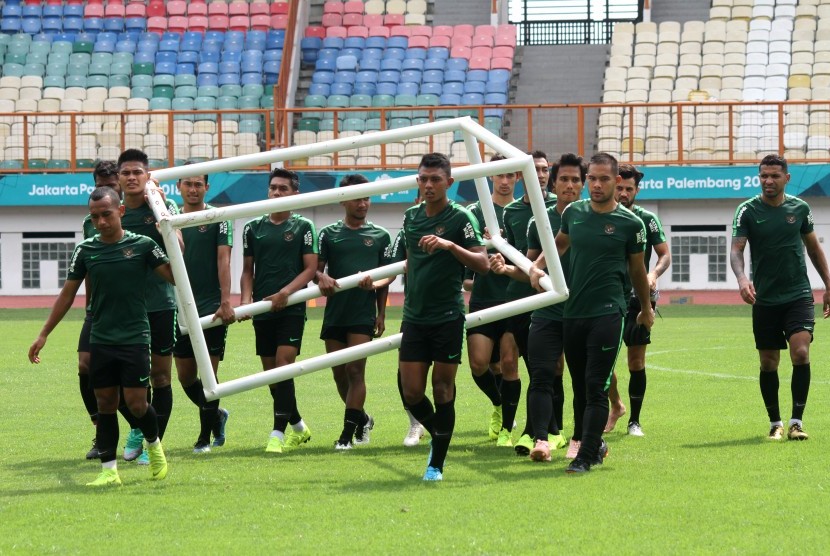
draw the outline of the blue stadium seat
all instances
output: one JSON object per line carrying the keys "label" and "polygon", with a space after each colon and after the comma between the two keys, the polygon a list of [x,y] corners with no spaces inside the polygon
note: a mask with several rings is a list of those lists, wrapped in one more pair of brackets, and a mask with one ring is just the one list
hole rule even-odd
{"label": "blue stadium seat", "polygon": [[395,36],[389,38],[387,42],[387,48],[404,49],[408,48],[408,38],[406,37]]}
{"label": "blue stadium seat", "polygon": [[467,72],[466,81],[479,81],[486,82],[488,77],[488,70],[470,70]]}
{"label": "blue stadium seat", "polygon": [[352,83],[342,82],[335,81],[335,82],[331,84],[331,95],[342,95],[349,96],[353,94],[354,90],[354,86]]}
{"label": "blue stadium seat", "polygon": [[447,60],[449,57],[449,49],[442,47],[432,47],[427,50],[427,59],[434,59]]}
{"label": "blue stadium seat", "polygon": [[366,39],[359,37],[347,37],[344,42],[344,48],[354,48],[362,50],[366,47]]}
{"label": "blue stadium seat", "polygon": [[169,32],[164,32],[161,37],[161,40],[171,40],[179,42],[182,38],[181,33],[167,31]]}
{"label": "blue stadium seat", "polygon": [[142,51],[138,51],[135,53],[134,62],[137,63],[154,63],[154,55],[152,52]]}
{"label": "blue stadium seat", "polygon": [[373,96],[377,93],[377,84],[373,82],[356,82],[353,89],[353,94],[359,94]]}
{"label": "blue stadium seat", "polygon": [[419,48],[408,48],[405,52],[405,59],[417,59],[426,60],[426,50]]}
{"label": "blue stadium seat", "polygon": [[263,67],[263,62],[261,61],[247,60],[249,61],[243,61],[239,67],[242,73],[262,73]]}
{"label": "blue stadium seat", "polygon": [[7,2],[3,5],[1,13],[3,19],[10,18],[21,18],[23,14],[22,11],[22,6],[19,4],[14,4]]}
{"label": "blue stadium seat", "polygon": [[419,91],[419,83],[409,82],[405,82],[401,81],[403,82],[398,83],[396,91],[396,96],[401,95],[416,97]]}
{"label": "blue stadium seat", "polygon": [[382,70],[378,75],[378,83],[398,83],[400,79],[400,72],[393,70]]}
{"label": "blue stadium seat", "polygon": [[[315,71],[312,77],[312,83],[326,84],[330,84],[334,82],[334,72],[326,71]],[[272,62],[266,62],[267,64]]]}
{"label": "blue stadium seat", "polygon": [[461,105],[461,96],[457,94],[447,93],[443,93],[440,98],[440,105]]}
{"label": "blue stadium seat", "polygon": [[443,93],[443,85],[440,83],[426,82],[422,82],[420,89],[420,94],[431,94],[439,96]]}
{"label": "blue stadium seat", "polygon": [[480,81],[467,81],[464,85],[464,94],[473,93],[484,94],[486,89],[485,83]]}
{"label": "blue stadium seat", "polygon": [[160,50],[156,53],[155,58],[155,63],[157,64],[165,62],[173,63],[174,64],[178,62],[178,52]]}
{"label": "blue stadium seat", "polygon": [[402,48],[388,47],[384,52],[384,59],[396,59],[401,60],[405,59],[406,55],[406,50]]}
{"label": "blue stadium seat", "polygon": [[429,83],[444,83],[444,72],[440,70],[428,70],[423,72],[422,82]]}
{"label": "blue stadium seat", "polygon": [[185,62],[179,61],[176,65],[176,75],[195,75],[196,69],[196,64],[192,62]]}
{"label": "blue stadium seat", "polygon": [[322,40],[318,37],[306,37],[301,40],[301,45],[302,61],[307,64],[316,62],[318,52],[322,47]]}
{"label": "blue stadium seat", "polygon": [[220,62],[218,65],[218,73],[222,74],[223,73],[236,73],[238,74],[240,70],[239,65],[233,62]]}
{"label": "blue stadium seat", "polygon": [[461,98],[461,103],[464,105],[479,105],[484,103],[484,95],[477,93],[466,93]]}
{"label": "blue stadium seat", "polygon": [[405,70],[401,72],[401,83],[421,84],[422,79],[422,72],[418,70]]}
{"label": "blue stadium seat", "polygon": [[23,18],[41,18],[43,14],[41,4],[33,4],[25,3],[21,8],[21,14]]}
{"label": "blue stadium seat", "polygon": [[22,23],[20,18],[10,17],[3,17],[0,23],[0,31],[11,34],[18,33],[21,29]]}
{"label": "blue stadium seat", "polygon": [[220,53],[216,51],[208,51],[202,50],[199,54],[199,63],[218,63],[220,60]]}
{"label": "blue stadium seat", "polygon": [[380,64],[380,70],[383,71],[390,70],[399,72],[403,69],[402,66],[402,60],[398,59],[392,59],[384,58]]}
{"label": "blue stadium seat", "polygon": [[509,83],[505,82],[501,82],[487,81],[485,89],[485,93],[502,93],[507,94],[509,87]]}
{"label": "blue stadium seat", "polygon": [[446,71],[466,71],[469,65],[467,60],[463,58],[449,58],[446,62]]}
{"label": "blue stadium seat", "polygon": [[362,70],[357,72],[355,79],[355,83],[376,83],[378,76],[378,72],[374,71],[366,70]]}
{"label": "blue stadium seat", "polygon": [[198,75],[205,74],[219,74],[219,67],[218,63],[210,62],[203,62],[198,65]]}
{"label": "blue stadium seat", "polygon": [[223,85],[240,85],[240,75],[237,73],[220,73],[218,79],[218,83],[220,87]]}
{"label": "blue stadium seat", "polygon": [[116,41],[112,40],[98,40],[95,44],[93,50],[96,52],[106,52],[111,53],[115,52]]}
{"label": "blue stadium seat", "polygon": [[24,33],[33,34],[39,33],[41,30],[41,19],[33,17],[23,17],[21,25],[21,29]]}
{"label": "blue stadium seat", "polygon": [[125,21],[125,29],[128,31],[134,31],[138,32],[146,30],[146,20],[143,18],[137,17],[135,18],[127,18]]}
{"label": "blue stadium seat", "polygon": [[181,40],[182,44],[187,43],[195,43],[201,45],[205,38],[205,34],[201,32],[193,31],[186,31],[183,35]]}
{"label": "blue stadium seat", "polygon": [[133,55],[136,51],[137,45],[134,41],[125,40],[121,40],[116,43],[116,52],[133,53]]}
{"label": "blue stadium seat", "polygon": [[340,37],[327,37],[322,40],[322,48],[327,49],[342,49],[345,43],[345,39]]}
{"label": "blue stadium seat", "polygon": [[419,72],[423,71],[424,67],[424,60],[418,59],[409,58],[402,61],[401,70],[418,70]]}
{"label": "blue stadium seat", "polygon": [[357,67],[357,58],[354,56],[347,55],[343,56],[339,56],[336,60],[336,69],[340,71],[344,70],[354,72]]}
{"label": "blue stadium seat", "polygon": [[502,93],[490,93],[484,96],[484,104],[495,105],[503,105],[507,103],[507,95]]}
{"label": "blue stadium seat", "polygon": [[363,58],[359,61],[358,65],[361,70],[371,71],[378,72],[381,70],[381,60],[372,58],[369,59]]}
{"label": "blue stadium seat", "polygon": [[353,48],[343,48],[340,52],[339,56],[353,56],[358,59],[362,56],[363,51],[361,49]]}
{"label": "blue stadium seat", "polygon": [[61,17],[44,17],[42,21],[42,29],[44,33],[58,33],[62,31],[63,27],[63,23]]}
{"label": "blue stadium seat", "polygon": [[262,63],[264,56],[264,51],[260,50],[246,50],[243,51],[241,60],[243,64],[247,62],[251,62]]}
{"label": "blue stadium seat", "polygon": [[330,85],[322,83],[312,83],[309,88],[309,94],[316,95],[328,96],[330,93]]}
{"label": "blue stadium seat", "polygon": [[163,74],[175,75],[176,71],[176,63],[172,62],[163,62],[155,64],[155,71],[156,75]]}
{"label": "blue stadium seat", "polygon": [[356,72],[352,71],[336,71],[335,74],[335,82],[344,83],[354,84],[356,76]]}
{"label": "blue stadium seat", "polygon": [[99,32],[103,30],[103,18],[84,18],[84,30],[87,32]]}
{"label": "blue stadium seat", "polygon": [[443,94],[454,94],[459,96],[464,93],[464,83],[458,82],[449,82],[445,81],[443,85]]}
{"label": "blue stadium seat", "polygon": [[376,95],[395,96],[397,89],[397,82],[378,82],[376,89]]}
{"label": "blue stadium seat", "polygon": [[440,70],[443,72],[445,68],[445,61],[440,59],[431,58],[427,58],[424,62],[424,70]]}
{"label": "blue stadium seat", "polygon": [[114,32],[120,32],[124,30],[124,20],[120,18],[104,18],[104,30]]}
{"label": "blue stadium seat", "polygon": [[262,84],[263,80],[263,74],[262,70],[257,72],[247,72],[242,74],[240,80],[240,84],[244,86],[245,85]]}
{"label": "blue stadium seat", "polygon": [[222,52],[220,59],[220,62],[226,62],[241,63],[242,51],[236,50],[227,50]]}
{"label": "blue stadium seat", "polygon": [[365,41],[365,48],[368,48],[384,50],[387,45],[387,40],[385,37],[375,36],[369,36]]}
{"label": "blue stadium seat", "polygon": [[158,52],[169,52],[178,53],[180,41],[176,40],[164,39],[158,43]]}
{"label": "blue stadium seat", "polygon": [[201,87],[202,86],[218,86],[218,75],[214,73],[199,73],[197,76],[197,85]]}

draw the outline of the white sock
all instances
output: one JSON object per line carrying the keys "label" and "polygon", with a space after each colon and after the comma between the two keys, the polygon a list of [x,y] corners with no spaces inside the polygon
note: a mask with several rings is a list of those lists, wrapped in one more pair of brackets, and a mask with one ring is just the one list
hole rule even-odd
{"label": "white sock", "polygon": [[773,427],[778,426],[782,426],[783,428],[783,422],[779,420],[780,421],[772,422],[771,421],[770,426]]}
{"label": "white sock", "polygon": [[147,446],[150,447],[155,447],[159,445],[160,445],[160,440],[158,437],[155,441],[151,442],[147,442]]}
{"label": "white sock", "polygon": [[279,440],[284,440],[284,432],[279,431],[277,430],[273,430],[270,435],[272,437],[277,437],[281,439]]}
{"label": "white sock", "polygon": [[102,464],[102,468],[104,469],[108,469],[117,470],[117,460],[111,460],[113,461],[103,462]]}
{"label": "white sock", "polygon": [[307,427],[302,419],[297,423],[295,424],[291,424],[292,429],[297,432],[301,432]]}
{"label": "white sock", "polygon": [[420,424],[418,421],[408,409],[406,410],[405,410],[408,417],[410,421],[410,426],[418,425]]}
{"label": "white sock", "polygon": [[797,424],[800,426],[802,426],[802,421],[798,419],[790,419],[789,421],[789,425],[787,426],[792,426],[793,424]]}

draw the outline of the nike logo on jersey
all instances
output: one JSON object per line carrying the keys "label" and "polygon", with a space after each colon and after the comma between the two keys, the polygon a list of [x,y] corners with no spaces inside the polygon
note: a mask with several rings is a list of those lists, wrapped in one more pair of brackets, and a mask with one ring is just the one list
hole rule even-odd
{"label": "nike logo on jersey", "polygon": [[333,243],[337,243],[345,240],[348,238],[336,238],[332,240]]}
{"label": "nike logo on jersey", "polygon": [[613,346],[603,346],[601,347],[602,351],[609,351],[615,349],[615,346],[611,345]]}
{"label": "nike logo on jersey", "polygon": [[90,259],[95,259],[101,254],[96,254],[94,255],[90,255]]}
{"label": "nike logo on jersey", "polygon": [[148,382],[149,378],[149,376],[141,378],[140,377],[140,382],[144,383]]}
{"label": "nike logo on jersey", "polygon": [[449,359],[454,359],[459,357],[460,356],[460,352],[455,354],[449,355]]}
{"label": "nike logo on jersey", "polygon": [[758,224],[761,224],[767,221],[767,219],[762,219],[760,220],[756,220],[757,225]]}
{"label": "nike logo on jersey", "polygon": [[583,221],[576,220],[572,223],[575,225],[582,223]]}
{"label": "nike logo on jersey", "polygon": [[302,338],[289,338],[289,341],[292,342],[296,342],[300,340]]}

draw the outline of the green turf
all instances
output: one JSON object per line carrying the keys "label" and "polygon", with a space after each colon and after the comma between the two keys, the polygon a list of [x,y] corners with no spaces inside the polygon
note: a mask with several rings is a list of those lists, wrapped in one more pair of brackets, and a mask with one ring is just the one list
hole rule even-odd
{"label": "green turf", "polygon": [[[552,464],[534,464],[487,442],[488,402],[471,381],[466,365],[459,370],[456,432],[441,485],[421,482],[429,447],[405,448],[400,444],[407,426],[395,384],[395,357],[392,353],[369,360],[367,408],[377,421],[371,444],[346,453],[331,450],[342,423],[342,406],[328,372],[319,372],[297,380],[299,407],[313,434],[312,441],[294,453],[274,457],[263,452],[271,426],[271,399],[265,388],[227,398],[221,403],[231,411],[226,447],[198,457],[190,452],[198,430],[197,412],[178,386],[174,386],[174,413],[164,443],[172,467],[165,482],[150,482],[148,469],[119,461],[124,487],[92,491],[83,484],[96,476],[99,464],[82,459],[93,435],[77,391],[75,348],[82,314],[77,310],[51,336],[38,367],[27,363],[26,352],[46,315],[46,310],[0,310],[2,417],[0,421],[0,553],[370,553],[607,553],[818,553],[827,547],[828,478],[824,446],[828,444],[828,380],[823,363],[828,360],[828,325],[818,322],[813,354],[814,378],[805,423],[810,441],[771,443],[764,440],[768,425],[757,383],[757,356],[753,348],[748,308],[664,307],[658,319],[648,362],[648,392],[642,420],[646,438],[627,438],[618,430],[606,436],[612,451],[605,465],[582,477],[565,476],[563,453],[555,453]],[[226,378],[257,371],[250,324],[231,326],[228,353],[220,374]],[[320,354],[320,310],[310,310],[302,356]],[[781,371],[782,414],[788,417],[790,366],[785,353]],[[566,430],[571,429],[569,384],[566,378]],[[627,370],[623,361],[619,365],[621,391],[627,391]],[[387,328],[397,330],[399,313],[392,310]],[[518,418],[524,424],[524,391]]]}

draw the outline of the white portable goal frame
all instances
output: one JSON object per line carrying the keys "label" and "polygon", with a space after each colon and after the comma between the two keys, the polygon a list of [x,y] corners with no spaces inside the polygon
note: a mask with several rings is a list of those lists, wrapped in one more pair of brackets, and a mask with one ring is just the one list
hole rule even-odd
{"label": "white portable goal frame", "polygon": [[[486,129],[468,117],[462,117],[332,140],[153,171],[150,175],[160,182],[268,164],[455,131],[462,132],[470,165],[453,168],[452,175],[457,181],[473,179],[489,234],[488,247],[496,249],[527,274],[532,262],[502,238],[486,177],[509,172],[521,172],[539,234],[549,273],[542,281],[544,292],[466,315],[466,327],[474,327],[563,301],[568,295],[533,158]],[[400,333],[281,367],[218,383],[213,374],[203,330],[220,325],[221,321],[211,322],[212,316],[199,317],[175,229],[247,217],[253,218],[268,213],[299,209],[417,188],[416,173],[407,176],[329,190],[313,192],[178,215],[169,214],[158,190],[148,187],[149,203],[157,219],[170,260],[179,304],[179,322],[184,334],[189,332],[206,398],[211,400],[271,384],[398,348],[401,340]],[[355,287],[367,273],[375,280],[402,274],[405,264],[400,262],[339,279],[340,291]],[[260,301],[235,308],[236,317],[257,315],[271,310],[270,301]],[[321,295],[319,287],[312,284],[288,297],[288,304],[304,303]],[[479,149],[479,141],[507,158],[493,162],[482,162]]]}

